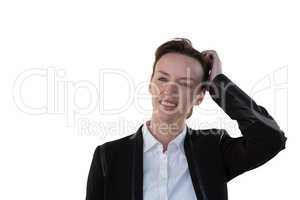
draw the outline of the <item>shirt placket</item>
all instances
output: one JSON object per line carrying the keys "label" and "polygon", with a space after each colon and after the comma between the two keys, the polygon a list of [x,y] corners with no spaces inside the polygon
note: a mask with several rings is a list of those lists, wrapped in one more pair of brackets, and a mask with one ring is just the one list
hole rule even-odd
{"label": "shirt placket", "polygon": [[159,149],[160,161],[160,173],[159,179],[161,187],[160,188],[160,199],[163,200],[167,200],[168,198],[167,190],[168,176],[168,158],[167,153],[163,153],[163,149],[161,145]]}

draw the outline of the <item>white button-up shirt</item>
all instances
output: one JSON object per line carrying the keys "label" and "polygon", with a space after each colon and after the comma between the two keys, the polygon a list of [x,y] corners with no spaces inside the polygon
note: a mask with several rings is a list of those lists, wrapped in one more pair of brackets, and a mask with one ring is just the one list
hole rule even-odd
{"label": "white button-up shirt", "polygon": [[144,123],[142,128],[144,144],[143,149],[143,177],[143,196],[144,200],[195,200],[197,199],[195,193],[192,183],[184,150],[184,140],[187,130],[186,124],[181,133],[177,136],[168,144],[167,151],[163,154],[163,146],[151,133],[146,124],[150,122],[148,121]]}

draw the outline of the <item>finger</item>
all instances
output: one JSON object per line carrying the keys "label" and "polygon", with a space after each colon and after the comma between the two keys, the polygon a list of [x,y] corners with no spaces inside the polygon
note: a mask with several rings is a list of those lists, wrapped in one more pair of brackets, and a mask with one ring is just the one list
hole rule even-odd
{"label": "finger", "polygon": [[217,57],[217,52],[214,50],[207,50],[204,52],[203,53],[204,56],[207,56],[212,55],[209,57],[213,56],[211,57]]}
{"label": "finger", "polygon": [[208,58],[209,54],[209,52],[204,52],[202,53],[201,53],[203,58],[206,59]]}
{"label": "finger", "polygon": [[214,54],[207,53],[206,55],[205,53],[204,60],[206,60],[208,62],[212,62],[214,59]]}

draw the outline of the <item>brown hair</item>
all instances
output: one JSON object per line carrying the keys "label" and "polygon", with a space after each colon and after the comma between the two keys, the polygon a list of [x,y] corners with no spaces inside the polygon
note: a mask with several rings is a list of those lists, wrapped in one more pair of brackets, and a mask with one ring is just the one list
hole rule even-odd
{"label": "brown hair", "polygon": [[[151,80],[154,74],[156,66],[156,64],[160,58],[164,55],[168,53],[179,53],[194,58],[199,62],[202,67],[204,74],[203,79],[202,77],[202,82],[206,82],[209,78],[209,74],[210,66],[203,60],[202,55],[198,50],[194,49],[190,40],[185,38],[174,38],[164,43],[157,48],[155,52],[155,60],[153,65],[153,69],[151,77]],[[207,88],[204,83],[200,88],[202,90],[208,89]],[[193,108],[192,108],[187,117],[185,118],[189,118],[192,114]]]}
{"label": "brown hair", "polygon": [[192,44],[190,40],[185,38],[173,38],[173,39],[166,42],[161,45],[156,49],[155,54],[155,60],[153,66],[152,77],[155,71],[156,64],[161,57],[166,54],[171,52],[178,53],[188,56],[189,56],[195,59],[199,62],[202,67],[204,74],[204,76],[202,80],[203,82],[208,80],[210,67],[209,66],[206,62],[204,62],[202,54],[192,46]]}

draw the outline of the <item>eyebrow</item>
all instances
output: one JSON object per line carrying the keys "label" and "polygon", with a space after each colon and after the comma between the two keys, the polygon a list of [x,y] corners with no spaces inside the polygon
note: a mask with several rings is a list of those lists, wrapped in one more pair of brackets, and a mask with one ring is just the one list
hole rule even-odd
{"label": "eyebrow", "polygon": [[[181,77],[178,79],[189,79],[195,82],[196,82],[196,80],[192,78],[185,77]],[[160,70],[157,72],[159,72],[165,75],[169,76],[170,75],[166,72]]]}

